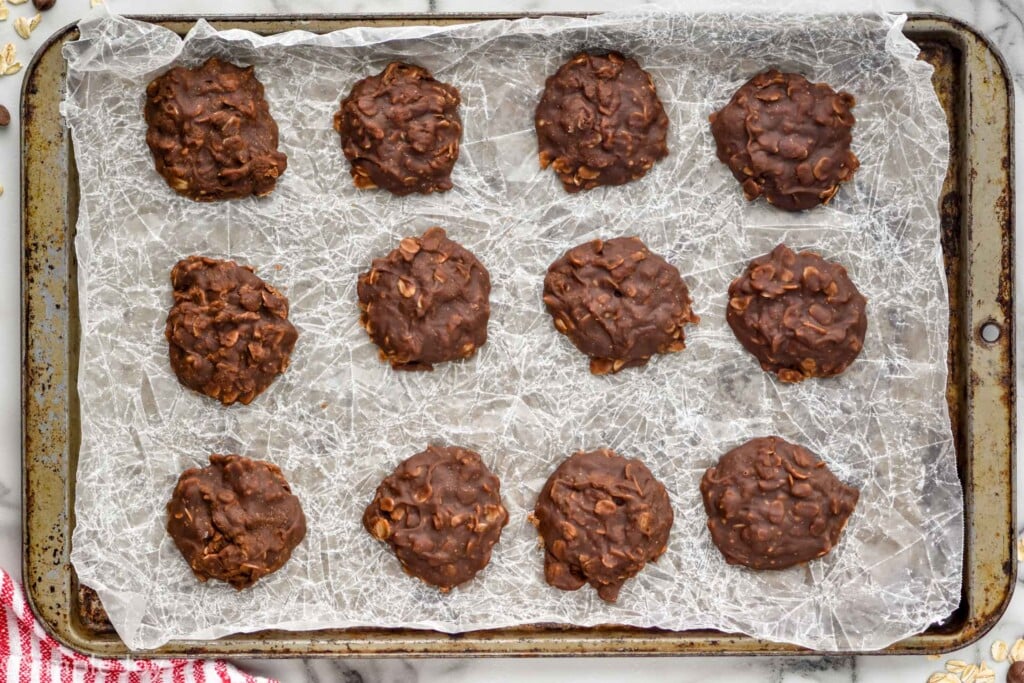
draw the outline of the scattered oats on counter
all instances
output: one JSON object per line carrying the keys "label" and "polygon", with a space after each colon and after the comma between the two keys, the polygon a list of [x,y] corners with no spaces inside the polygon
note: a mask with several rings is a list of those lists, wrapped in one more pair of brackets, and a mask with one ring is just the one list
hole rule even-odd
{"label": "scattered oats on counter", "polygon": [[[945,665],[946,671],[934,673],[929,677],[927,683],[996,683],[996,673],[985,660],[979,663],[971,663],[961,660],[948,660]],[[1007,654],[1007,645],[1004,641],[996,640],[991,647],[993,658],[998,662],[1005,661]],[[1024,640],[1018,640],[1015,646],[1019,643],[1024,643]],[[930,655],[928,659],[934,659]]]}
{"label": "scattered oats on counter", "polygon": [[19,5],[23,4],[28,1],[26,0],[9,0],[10,4],[15,5]]}
{"label": "scattered oats on counter", "polygon": [[949,660],[945,665],[946,671],[960,676],[968,666],[968,662],[960,660]]}
{"label": "scattered oats on counter", "polygon": [[977,683],[977,675],[980,668],[974,664],[970,664],[960,672],[960,680],[964,683]]}
{"label": "scattered oats on counter", "polygon": [[1019,562],[1024,557],[1024,534],[1020,535],[1017,540],[1017,558]]}
{"label": "scattered oats on counter", "polygon": [[0,21],[6,20],[9,16],[9,9],[6,5],[6,0],[0,0]]}
{"label": "scattered oats on counter", "polygon": [[2,184],[0,184],[0,196],[2,196],[4,191]]}
{"label": "scattered oats on counter", "polygon": [[41,19],[41,15],[37,13],[34,17],[17,17],[14,22],[14,27],[17,34],[24,39],[28,39],[34,29],[38,26]]}
{"label": "scattered oats on counter", "polygon": [[1024,660],[1024,639],[1017,639],[1010,648],[1009,655],[1010,662],[1015,662]]}
{"label": "scattered oats on counter", "polygon": [[97,7],[103,4],[104,4],[104,0],[90,0],[90,7],[93,8]]}
{"label": "scattered oats on counter", "polygon": [[16,61],[16,49],[13,43],[7,43],[0,51],[0,76],[10,75],[19,71],[22,67],[21,63]]}

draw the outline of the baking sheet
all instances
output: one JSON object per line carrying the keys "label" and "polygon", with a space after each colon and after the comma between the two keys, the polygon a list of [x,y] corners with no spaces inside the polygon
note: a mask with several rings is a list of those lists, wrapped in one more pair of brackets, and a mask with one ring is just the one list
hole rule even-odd
{"label": "baking sheet", "polygon": [[[826,649],[882,647],[948,614],[958,601],[962,545],[962,509],[944,401],[946,304],[934,204],[946,162],[945,126],[924,66],[894,17],[837,17],[822,25],[799,17],[686,17],[649,10],[597,18],[495,22],[459,28],[356,29],[323,37],[291,33],[268,40],[240,32],[217,35],[201,23],[183,46],[171,32],[111,17],[82,25],[84,40],[71,46],[67,118],[73,128],[83,196],[78,242],[83,328],[81,389],[83,428],[73,560],[83,582],[98,588],[122,637],[131,647],[268,627],[303,628],[372,624],[461,630],[530,622],[617,623],[678,628],[714,627]],[[174,60],[195,64],[213,53],[258,66],[291,163],[272,199],[198,206],[173,196],[152,170],[140,114],[144,84]],[[797,216],[745,204],[728,172],[716,162],[705,118],[747,77],[769,63],[851,90],[858,97],[856,145],[864,165],[833,206]],[[678,516],[667,555],[626,586],[618,606],[606,606],[588,591],[566,594],[544,586],[535,534],[524,519],[547,473],[570,451],[602,445],[643,458],[668,487]],[[707,539],[696,485],[704,468],[745,437],[774,432],[817,450],[843,479],[862,486],[862,501],[837,552],[805,569],[761,575],[727,567]],[[688,332],[688,350],[612,378],[589,377],[584,359],[552,330],[539,298],[544,268],[568,246],[615,232],[638,235],[681,268],[703,322]],[[176,259],[196,251],[248,261],[289,295],[301,336],[291,370],[252,406],[224,409],[181,389],[168,368],[161,327],[171,298],[166,276]],[[671,119],[670,156],[640,183],[567,198],[552,174],[537,170],[531,113],[544,77],[580,47],[617,47],[637,56],[653,75]],[[430,439],[477,448],[502,479],[511,521],[486,573],[447,597],[410,580],[359,526],[359,515],[380,477]],[[490,341],[477,359],[423,376],[391,373],[356,324],[355,275],[400,238],[436,222],[478,254],[495,279]],[[868,298],[871,321],[864,354],[840,380],[780,386],[736,345],[724,323],[725,288],[746,260],[783,240],[841,259]],[[282,465],[312,520],[310,534],[285,569],[242,595],[222,585],[197,585],[163,530],[162,506],[179,471],[214,452],[234,450]],[[463,90],[466,131],[453,193],[402,199],[352,189],[329,119],[350,83],[396,57],[417,61]]]}

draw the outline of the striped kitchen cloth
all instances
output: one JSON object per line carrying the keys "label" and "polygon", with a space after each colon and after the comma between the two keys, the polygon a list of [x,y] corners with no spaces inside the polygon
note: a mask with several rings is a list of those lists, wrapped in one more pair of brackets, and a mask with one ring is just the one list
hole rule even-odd
{"label": "striped kitchen cloth", "polygon": [[4,610],[4,617],[0,622],[0,680],[4,683],[276,683],[268,679],[256,677],[241,671],[223,661],[211,661],[176,659],[149,660],[103,659],[87,656],[68,649],[49,636],[37,621],[20,586],[6,571],[0,568],[0,602]]}

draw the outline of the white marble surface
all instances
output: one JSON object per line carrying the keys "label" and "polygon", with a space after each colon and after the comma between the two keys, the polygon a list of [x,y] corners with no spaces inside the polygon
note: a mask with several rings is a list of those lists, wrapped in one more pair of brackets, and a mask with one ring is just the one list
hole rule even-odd
{"label": "white marble surface", "polygon": [[[938,660],[923,657],[762,658],[561,659],[539,660],[399,660],[329,661],[272,660],[239,662],[247,669],[288,681],[359,683],[416,683],[486,681],[494,683],[527,680],[537,683],[569,681],[617,682],[670,681],[674,683],[725,681],[732,683],[876,683],[925,681],[950,657],[975,662],[988,659],[1002,681],[1006,665],[992,663],[987,650],[996,638],[1011,642],[1024,635],[1024,591],[1018,591],[1005,617],[979,644]],[[215,14],[277,12],[361,12],[606,10],[636,3],[630,0],[268,0],[108,0],[112,10],[121,13],[176,13]],[[19,298],[11,295],[0,299],[0,348],[0,565],[18,575],[21,567],[20,511]],[[1018,94],[1024,87],[1024,0],[883,0],[883,7],[896,11],[933,11],[958,17],[980,29],[994,41],[1013,70]],[[0,79],[0,102],[11,110],[14,120],[9,128],[0,130],[0,182],[6,190],[0,198],[0,291],[19,292],[18,100],[22,74]],[[38,31],[26,42],[13,33],[13,18],[33,13],[31,3],[11,8],[11,19],[0,24],[0,44],[14,41],[24,64],[47,36],[89,11],[89,0],[57,0],[56,7],[44,15]],[[1017,95],[1018,164],[1024,147],[1024,104]],[[821,0],[821,10],[850,6],[846,0]],[[1018,335],[1018,359],[1023,355],[1024,335]],[[1024,174],[1018,172],[1017,197],[1021,196]],[[1021,485],[1018,481],[1018,506],[1024,509]],[[1018,262],[1024,247],[1024,240],[1018,240]],[[751,0],[749,6],[772,6]]]}

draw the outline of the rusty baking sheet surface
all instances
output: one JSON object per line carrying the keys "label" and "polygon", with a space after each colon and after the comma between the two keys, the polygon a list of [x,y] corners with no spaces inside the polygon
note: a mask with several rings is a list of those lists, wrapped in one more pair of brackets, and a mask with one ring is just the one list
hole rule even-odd
{"label": "rusty baking sheet surface", "polygon": [[[978,639],[994,625],[1009,603],[1016,577],[1014,484],[1015,410],[1013,302],[1014,235],[1012,87],[1005,64],[986,39],[962,23],[937,15],[911,14],[904,32],[922,47],[922,57],[937,67],[933,81],[950,123],[951,162],[940,200],[942,239],[951,305],[947,394],[966,505],[965,570],[961,606],[947,621],[887,648],[879,654],[922,654],[952,651]],[[128,655],[130,651],[104,623],[102,610],[76,582],[69,558],[79,435],[77,394],[78,328],[77,275],[73,239],[77,216],[77,179],[70,138],[59,114],[65,76],[61,47],[78,36],[73,25],[55,34],[36,55],[25,79],[22,98],[22,417],[24,578],[30,602],[41,621],[56,638],[76,650],[102,656]],[[488,656],[801,654],[803,648],[708,630],[679,632],[611,626],[591,628],[536,625],[451,635],[411,629],[351,629],[302,632],[272,631],[230,636],[212,641],[173,641],[147,656]],[[298,28],[321,33],[348,27],[462,23],[516,15],[394,15],[386,17],[225,17],[210,21],[216,29],[241,28],[265,35]],[[197,18],[134,17],[170,28],[184,36]]]}

